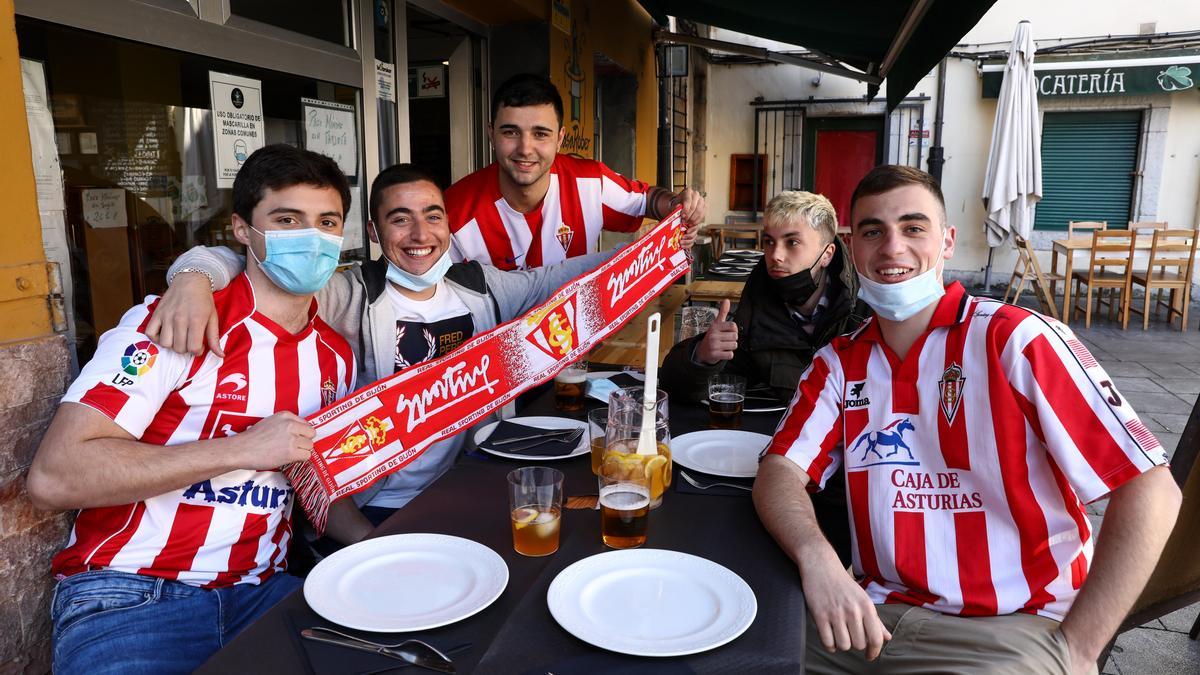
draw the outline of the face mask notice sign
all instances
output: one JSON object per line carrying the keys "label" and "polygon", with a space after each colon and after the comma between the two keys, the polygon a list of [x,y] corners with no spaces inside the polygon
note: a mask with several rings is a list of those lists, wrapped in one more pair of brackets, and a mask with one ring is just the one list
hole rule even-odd
{"label": "face mask notice sign", "polygon": [[217,187],[223,189],[231,189],[237,173],[248,156],[265,144],[261,81],[237,76],[210,71],[209,74]]}

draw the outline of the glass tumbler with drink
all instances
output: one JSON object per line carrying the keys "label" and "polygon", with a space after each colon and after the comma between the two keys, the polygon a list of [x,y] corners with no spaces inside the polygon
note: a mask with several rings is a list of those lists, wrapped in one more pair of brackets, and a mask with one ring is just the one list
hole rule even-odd
{"label": "glass tumbler with drink", "polygon": [[714,429],[738,429],[741,425],[741,417],[744,405],[746,381],[742,376],[721,373],[713,376],[709,381],[708,392],[710,427]]}
{"label": "glass tumbler with drink", "polygon": [[671,456],[669,446],[670,436],[667,419],[667,394],[659,389],[657,394],[654,425],[656,454],[640,455],[637,451],[642,428],[643,404],[643,391],[636,388],[625,388],[614,391],[609,400],[609,417],[606,432],[606,446],[601,465],[601,475],[629,478],[641,473],[648,482],[651,508],[657,508],[661,503],[665,488],[670,486],[672,474]]}
{"label": "glass tumbler with drink", "polygon": [[579,412],[583,410],[587,383],[587,371],[588,365],[586,360],[580,360],[569,365],[559,372],[554,378],[555,400],[555,409],[564,412]]}
{"label": "glass tumbler with drink", "polygon": [[612,548],[636,548],[646,543],[650,505],[650,491],[649,480],[644,472],[627,473],[615,471],[610,474],[602,472],[598,477],[599,485],[599,504],[601,512],[601,531],[603,544]]}
{"label": "glass tumbler with drink", "polygon": [[508,473],[509,502],[514,548],[520,554],[533,557],[548,555],[558,551],[564,474],[559,470],[543,467],[523,467]]}
{"label": "glass tumbler with drink", "polygon": [[591,466],[593,474],[599,476],[604,452],[606,445],[606,431],[609,413],[609,407],[603,407],[588,411],[587,417],[591,456]]}

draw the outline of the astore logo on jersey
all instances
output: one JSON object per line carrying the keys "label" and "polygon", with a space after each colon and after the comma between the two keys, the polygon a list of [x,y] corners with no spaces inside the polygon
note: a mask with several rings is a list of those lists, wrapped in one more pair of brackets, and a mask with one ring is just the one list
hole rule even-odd
{"label": "astore logo on jersey", "polygon": [[244,402],[248,399],[245,393],[238,393],[247,388],[247,377],[242,373],[233,373],[222,378],[217,387],[217,391],[214,396],[214,400],[228,400]]}

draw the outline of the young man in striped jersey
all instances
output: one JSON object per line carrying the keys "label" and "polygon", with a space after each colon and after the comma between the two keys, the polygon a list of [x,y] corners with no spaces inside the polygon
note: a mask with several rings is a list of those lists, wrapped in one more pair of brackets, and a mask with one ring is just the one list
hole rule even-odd
{"label": "young man in striped jersey", "polygon": [[660,219],[682,204],[684,222],[689,225],[684,238],[689,245],[703,221],[706,209],[704,198],[689,187],[673,195],[670,190],[621,176],[598,161],[558,153],[565,137],[562,99],[554,84],[544,76],[520,73],[501,84],[493,99],[489,132],[496,162],[459,180],[444,193],[453,244],[451,251],[455,261],[473,260],[505,270],[536,268],[598,251],[601,230],[635,232],[646,217]]}
{"label": "young man in striped jersey", "polygon": [[[53,560],[52,571],[59,580],[52,605],[54,670],[61,673],[188,673],[301,582],[284,571],[291,535],[292,489],[279,467],[309,459],[314,430],[301,418],[353,390],[355,363],[348,343],[317,316],[313,293],[324,285],[338,263],[344,215],[351,203],[347,180],[332,159],[282,144],[256,150],[239,170],[234,185],[233,235],[249,249],[255,261],[216,297],[218,343],[224,354],[180,355],[157,345],[145,334],[159,300],[150,296],[101,337],[96,354],[67,391],[31,465],[27,485],[31,500],[42,509],[80,509],[68,545]],[[347,542],[364,533],[338,533],[339,512],[354,509],[349,503],[331,510],[330,534]]]}
{"label": "young man in striped jersey", "polygon": [[[908,167],[882,166],[863,178],[851,199],[852,257],[874,319],[818,352],[764,458],[755,485],[754,502],[765,525],[798,567],[809,610],[809,672],[901,673],[936,672],[1095,672],[1095,661],[1143,587],[1173,526],[1181,495],[1165,467],[1166,453],[1069,328],[1025,309],[966,294],[960,283],[943,284],[943,264],[953,255],[955,231],[947,222],[941,190],[928,174]],[[844,468],[854,546],[853,578],[841,565],[818,529],[806,489],[820,490],[839,464]],[[1110,497],[1098,546],[1082,504]]]}

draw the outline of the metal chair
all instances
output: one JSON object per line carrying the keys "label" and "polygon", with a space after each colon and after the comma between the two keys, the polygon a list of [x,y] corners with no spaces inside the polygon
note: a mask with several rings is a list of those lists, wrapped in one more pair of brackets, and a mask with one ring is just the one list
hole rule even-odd
{"label": "metal chair", "polygon": [[[1154,230],[1148,267],[1145,272],[1134,272],[1131,278],[1131,285],[1139,285],[1145,288],[1143,307],[1131,310],[1143,314],[1143,330],[1148,329],[1150,317],[1151,291],[1155,291],[1155,314],[1160,306],[1166,307],[1168,326],[1177,315],[1181,320],[1181,332],[1186,330],[1194,263],[1197,249],[1197,232],[1193,230]],[[1158,296],[1160,290],[1169,290],[1168,301],[1164,303]],[[1177,295],[1181,296],[1182,308],[1178,310]]]}
{"label": "metal chair", "polygon": [[[1127,328],[1129,313],[1129,292],[1131,284],[1133,259],[1136,241],[1135,233],[1127,230],[1097,230],[1092,233],[1093,240],[1089,268],[1085,271],[1071,271],[1071,279],[1074,283],[1074,296],[1076,301],[1071,308],[1071,315],[1074,319],[1081,310],[1085,315],[1085,328],[1090,328],[1093,291],[1098,292],[1097,307],[1108,302],[1111,318],[1116,307],[1111,298],[1105,302],[1102,294],[1105,289],[1111,289],[1120,295],[1120,310],[1123,329]],[[1082,307],[1078,304],[1082,286],[1086,286],[1085,302]],[[1108,271],[1110,267],[1122,268],[1123,272]]]}

